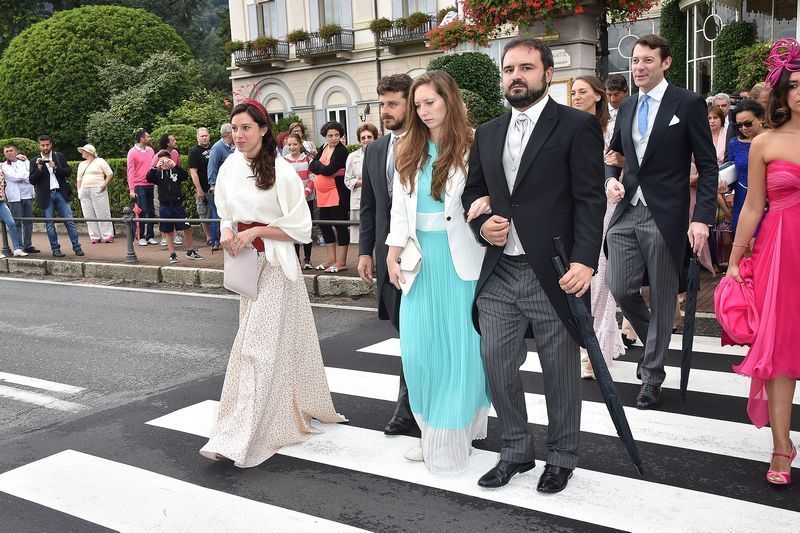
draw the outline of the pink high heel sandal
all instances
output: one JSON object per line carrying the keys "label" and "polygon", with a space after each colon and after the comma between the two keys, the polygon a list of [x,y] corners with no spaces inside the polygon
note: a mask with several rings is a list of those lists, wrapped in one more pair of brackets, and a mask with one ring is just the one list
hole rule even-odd
{"label": "pink high heel sandal", "polygon": [[777,485],[787,485],[791,483],[791,464],[797,456],[797,450],[793,444],[791,454],[787,454],[779,452],[773,452],[771,456],[775,457],[775,456],[788,458],[790,462],[789,471],[784,472],[776,471],[771,469],[766,473],[766,478],[769,483]]}

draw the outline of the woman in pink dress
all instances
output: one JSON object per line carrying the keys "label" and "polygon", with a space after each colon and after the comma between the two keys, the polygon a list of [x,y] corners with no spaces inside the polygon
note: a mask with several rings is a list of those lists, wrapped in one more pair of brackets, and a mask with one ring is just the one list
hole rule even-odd
{"label": "woman in pink dress", "polygon": [[[783,485],[791,483],[791,464],[798,452],[790,439],[790,421],[796,381],[800,376],[800,353],[797,349],[797,331],[800,326],[800,309],[797,305],[800,293],[796,279],[800,268],[800,153],[797,149],[800,144],[800,45],[795,39],[785,39],[775,43],[769,60],[770,72],[767,78],[767,86],[772,88],[766,117],[772,129],[755,138],[751,145],[748,170],[749,188],[737,228],[727,274],[741,282],[739,263],[761,222],[752,253],[755,298],[760,320],[755,339],[744,361],[733,370],[752,379],[747,411],[753,423],[760,428],[770,422],[774,449],[766,478],[769,483]],[[767,198],[770,208],[762,220]]]}

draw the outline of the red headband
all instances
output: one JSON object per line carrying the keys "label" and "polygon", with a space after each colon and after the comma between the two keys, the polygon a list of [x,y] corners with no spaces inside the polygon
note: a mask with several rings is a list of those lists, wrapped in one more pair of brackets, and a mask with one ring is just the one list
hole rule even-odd
{"label": "red headband", "polygon": [[256,108],[259,113],[268,125],[269,122],[268,114],[264,106],[260,103],[250,98],[247,98],[242,101],[242,103],[250,105]]}

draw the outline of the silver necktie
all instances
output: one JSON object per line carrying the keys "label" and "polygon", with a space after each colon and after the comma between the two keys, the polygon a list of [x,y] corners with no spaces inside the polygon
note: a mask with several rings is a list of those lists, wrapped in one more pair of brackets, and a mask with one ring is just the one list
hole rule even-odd
{"label": "silver necktie", "polygon": [[523,142],[529,122],[527,114],[521,113],[514,122],[513,129],[508,139],[508,148],[509,154],[513,161],[519,161],[523,150]]}

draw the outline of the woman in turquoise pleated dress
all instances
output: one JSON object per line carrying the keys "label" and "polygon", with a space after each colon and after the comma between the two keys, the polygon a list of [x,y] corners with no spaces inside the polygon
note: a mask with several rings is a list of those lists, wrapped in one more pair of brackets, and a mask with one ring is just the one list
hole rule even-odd
{"label": "woman in turquoise pleated dress", "polygon": [[[421,443],[404,454],[407,459],[421,461],[434,473],[457,473],[466,470],[473,440],[485,438],[490,403],[488,386],[480,353],[480,338],[473,328],[470,313],[484,253],[465,222],[461,198],[466,179],[466,161],[474,137],[455,81],[444,71],[431,71],[417,77],[410,90],[408,114],[410,125],[405,135],[395,148],[396,171],[394,175],[390,233],[387,238],[390,281],[404,292],[401,302],[399,323],[402,361],[411,409],[422,434]],[[479,205],[476,210],[489,210],[488,205]]]}

